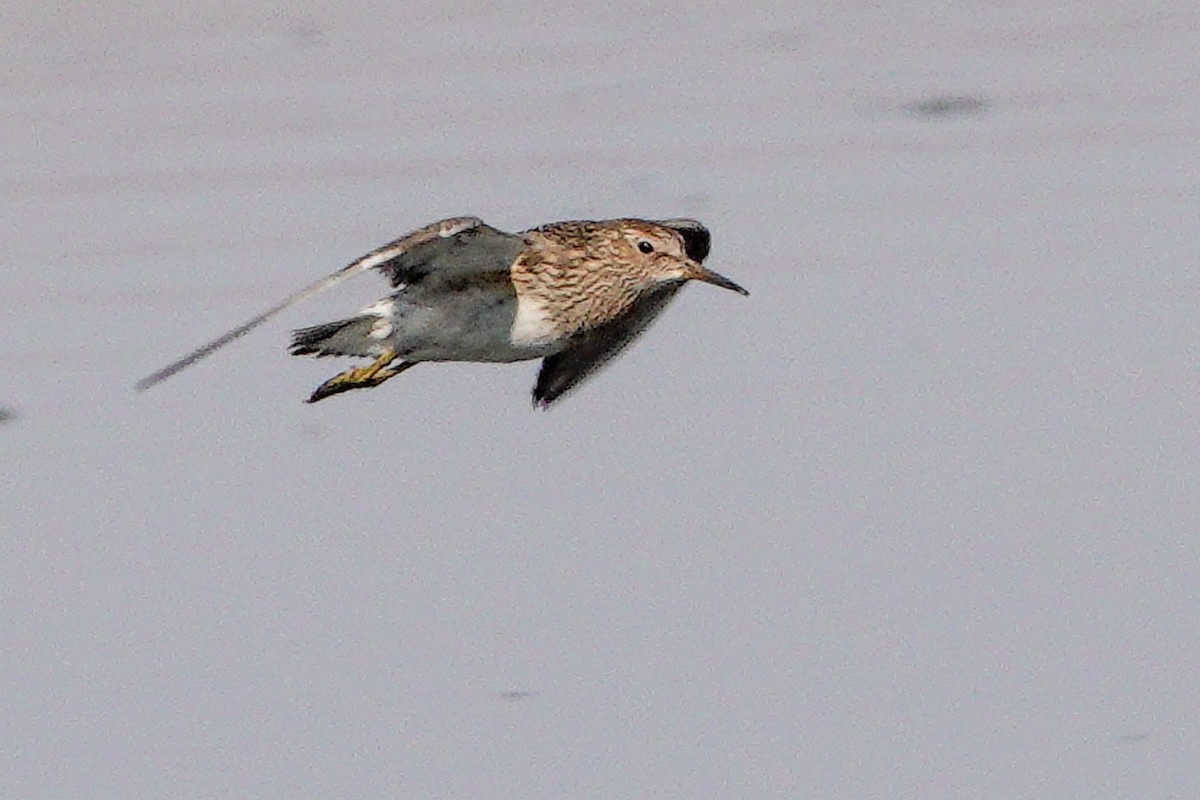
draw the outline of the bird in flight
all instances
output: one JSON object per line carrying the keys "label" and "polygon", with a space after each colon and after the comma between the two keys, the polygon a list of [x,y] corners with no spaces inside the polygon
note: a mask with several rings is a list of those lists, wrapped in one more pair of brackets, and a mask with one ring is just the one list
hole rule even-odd
{"label": "bird in flight", "polygon": [[687,280],[698,280],[747,295],[746,289],[702,265],[710,250],[710,232],[693,219],[573,221],[551,223],[517,233],[504,232],[470,216],[445,219],[419,229],[365,255],[138,382],[137,390],[146,390],[205,357],[287,309],[358,274],[375,269],[389,279],[393,292],[347,319],[295,330],[290,349],[292,355],[365,357],[373,359],[369,365],[348,369],[318,386],[307,401],[311,403],[353,389],[376,387],[418,363],[429,361],[503,362],[544,359],[533,390],[533,402],[544,409],[592,375],[633,342],[658,316]]}

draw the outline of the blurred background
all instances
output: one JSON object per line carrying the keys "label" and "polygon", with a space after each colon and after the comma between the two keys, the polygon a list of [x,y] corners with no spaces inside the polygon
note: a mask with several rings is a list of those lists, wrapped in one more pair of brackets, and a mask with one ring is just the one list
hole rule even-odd
{"label": "blurred background", "polygon": [[[1161,2],[850,3],[458,4],[219,3],[211,0],[138,12],[114,3],[11,7],[0,35],[3,244],[0,337],[0,795],[5,797],[894,798],[1200,797],[1200,524],[1198,96],[1200,7]],[[385,288],[372,276],[295,310],[146,395],[132,392],[135,380],[364,252],[431,220],[468,213],[510,230],[566,218],[697,216],[714,231],[713,267],[749,287],[751,298],[692,286],[629,355],[548,414],[529,410],[535,364],[423,366],[380,388],[305,406],[309,390],[348,364],[287,358],[288,330],[360,308]]]}

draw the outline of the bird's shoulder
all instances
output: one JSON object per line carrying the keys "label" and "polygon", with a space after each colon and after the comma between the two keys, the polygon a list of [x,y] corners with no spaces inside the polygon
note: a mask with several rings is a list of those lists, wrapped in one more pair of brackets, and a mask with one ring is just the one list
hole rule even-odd
{"label": "bird's shoulder", "polygon": [[614,221],[608,220],[567,220],[548,223],[534,227],[522,232],[522,234],[556,241],[563,240],[567,241],[590,238],[613,226]]}
{"label": "bird's shoulder", "polygon": [[468,280],[473,276],[484,276],[507,272],[527,244],[524,235],[509,233],[489,225],[478,217],[463,216],[444,219],[420,228],[373,251],[362,258],[368,267],[385,274],[393,286],[410,285],[432,279],[457,281]]}

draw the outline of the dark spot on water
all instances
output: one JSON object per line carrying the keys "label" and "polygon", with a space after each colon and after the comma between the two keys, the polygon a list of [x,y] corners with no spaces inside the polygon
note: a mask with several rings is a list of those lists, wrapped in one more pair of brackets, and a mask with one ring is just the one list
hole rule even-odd
{"label": "dark spot on water", "polygon": [[985,98],[962,95],[941,95],[925,98],[911,103],[904,107],[908,112],[916,116],[933,119],[956,117],[980,116],[986,111],[990,104]]}
{"label": "dark spot on water", "polygon": [[1134,743],[1143,741],[1149,738],[1149,733],[1143,732],[1130,732],[1116,735],[1114,738],[1118,743]]}
{"label": "dark spot on water", "polygon": [[15,410],[8,407],[0,406],[0,424],[11,422],[18,418]]}
{"label": "dark spot on water", "polygon": [[809,37],[798,29],[789,29],[779,28],[751,38],[748,43],[754,46],[756,50],[763,50],[771,52],[788,53],[801,51]]}
{"label": "dark spot on water", "polygon": [[298,19],[291,22],[286,29],[286,36],[297,49],[310,49],[326,44],[328,28],[314,21]]}
{"label": "dark spot on water", "polygon": [[521,690],[512,690],[503,692],[498,696],[503,700],[510,702],[517,702],[528,699],[534,696],[532,692]]}

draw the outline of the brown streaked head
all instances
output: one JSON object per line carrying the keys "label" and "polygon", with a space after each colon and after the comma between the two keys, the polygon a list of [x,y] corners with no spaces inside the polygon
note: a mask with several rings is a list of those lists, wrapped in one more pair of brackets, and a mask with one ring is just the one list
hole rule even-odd
{"label": "brown streaked head", "polygon": [[671,219],[662,221],[622,220],[622,231],[632,258],[639,260],[647,276],[657,283],[676,281],[698,280],[748,296],[749,292],[738,284],[722,275],[703,266],[702,262],[710,252],[711,237],[708,230],[699,221],[688,219]]}

